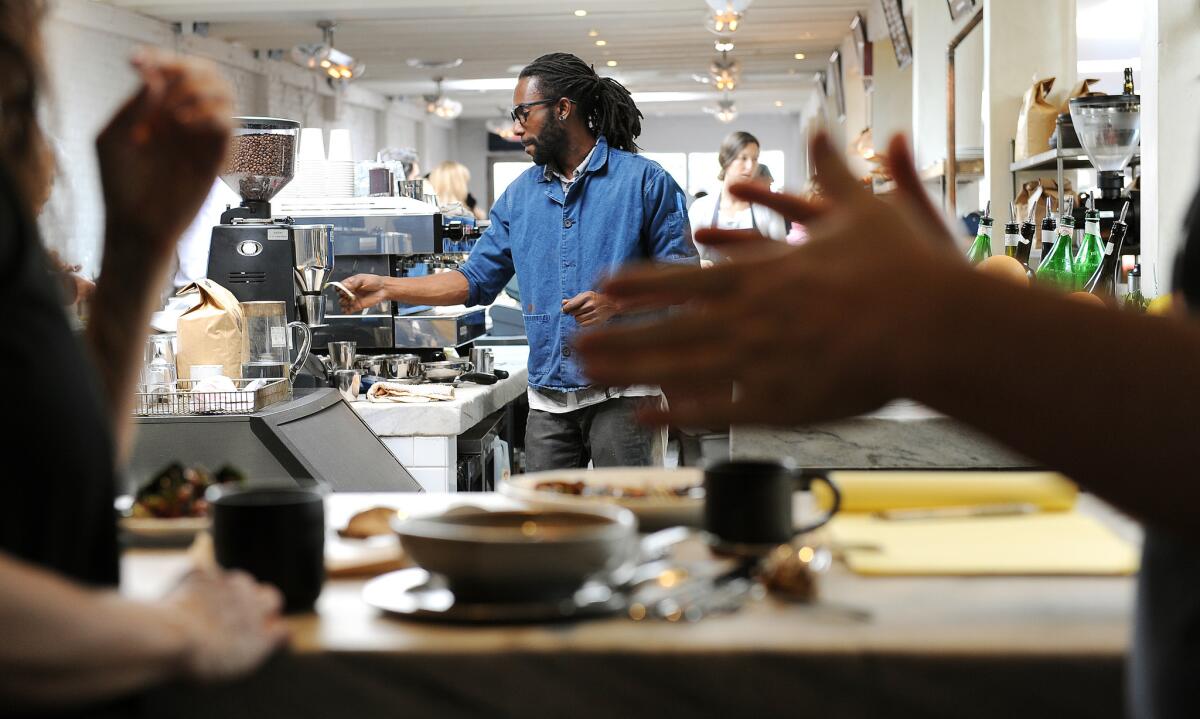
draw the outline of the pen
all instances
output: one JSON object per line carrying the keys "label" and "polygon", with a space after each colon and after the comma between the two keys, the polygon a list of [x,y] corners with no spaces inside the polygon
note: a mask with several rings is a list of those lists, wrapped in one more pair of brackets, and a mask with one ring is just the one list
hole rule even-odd
{"label": "pen", "polygon": [[1036,505],[1029,503],[1004,503],[996,504],[915,509],[900,509],[882,510],[874,514],[877,518],[892,520],[953,519],[964,518],[1013,516],[1036,513],[1040,508]]}

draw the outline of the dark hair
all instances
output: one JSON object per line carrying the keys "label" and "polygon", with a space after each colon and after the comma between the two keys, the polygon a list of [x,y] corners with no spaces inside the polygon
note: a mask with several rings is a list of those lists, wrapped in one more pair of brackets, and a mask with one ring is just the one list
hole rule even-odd
{"label": "dark hair", "polygon": [[721,170],[718,175],[718,180],[724,180],[726,168],[733,162],[745,147],[751,144],[761,146],[757,138],[748,132],[736,131],[728,135],[723,141],[720,147],[718,158]]}
{"label": "dark hair", "polygon": [[34,213],[49,187],[53,164],[48,146],[37,122],[38,92],[43,83],[42,45],[39,27],[45,13],[45,3],[40,0],[0,0],[0,131],[0,162],[12,178],[27,212]]}
{"label": "dark hair", "polygon": [[521,71],[519,78],[536,77],[543,95],[548,99],[556,96],[569,99],[578,105],[583,118],[592,132],[604,136],[611,147],[636,153],[639,149],[634,140],[640,135],[642,114],[635,104],[629,91],[614,79],[601,77],[577,56],[569,53],[550,53],[536,59]]}

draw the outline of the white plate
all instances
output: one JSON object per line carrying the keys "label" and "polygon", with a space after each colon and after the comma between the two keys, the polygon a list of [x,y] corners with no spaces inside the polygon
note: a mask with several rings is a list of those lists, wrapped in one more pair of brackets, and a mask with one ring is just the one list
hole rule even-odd
{"label": "white plate", "polygon": [[648,490],[702,486],[703,471],[695,468],[668,469],[660,468],[613,468],[609,469],[551,471],[513,476],[499,484],[498,491],[502,494],[537,507],[579,509],[599,505],[615,505],[629,509],[638,517],[640,531],[649,531],[677,525],[702,526],[703,496],[680,496],[660,495],[644,497],[618,497],[602,495],[573,495],[536,489],[537,484],[550,481],[579,482],[596,486]]}

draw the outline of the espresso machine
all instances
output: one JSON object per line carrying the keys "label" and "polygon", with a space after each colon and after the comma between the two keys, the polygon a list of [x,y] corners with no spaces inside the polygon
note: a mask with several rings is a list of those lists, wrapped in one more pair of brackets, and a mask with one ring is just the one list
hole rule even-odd
{"label": "espresso machine", "polygon": [[300,321],[315,329],[325,326],[325,316],[328,300],[323,291],[334,269],[333,227],[327,224],[297,224],[291,217],[273,217],[270,201],[293,177],[300,124],[293,120],[253,117],[234,118],[235,127],[229,157],[220,178],[242,197],[241,205],[226,210],[221,217],[221,224],[213,227],[208,264],[208,277],[230,290],[239,301],[285,301],[288,321]]}
{"label": "espresso machine", "polygon": [[[415,277],[452,270],[464,261],[486,225],[473,219],[442,216],[436,205],[414,198],[401,196],[318,200],[294,199],[280,203],[280,210],[299,221],[332,227],[334,251],[339,263],[328,279],[332,281],[363,273],[394,277]],[[401,351],[432,359],[445,347],[463,348],[486,332],[484,308],[433,308],[386,301],[353,315],[342,315],[336,291],[330,286],[324,296],[328,308],[324,325],[314,330],[313,346],[318,350],[335,341],[354,341],[360,353],[381,354]]]}
{"label": "espresso machine", "polygon": [[1101,95],[1073,98],[1069,103],[1071,118],[1081,145],[1097,172],[1097,188],[1092,191],[1092,199],[1101,219],[1100,229],[1103,238],[1107,240],[1114,220],[1120,215],[1123,206],[1128,200],[1130,207],[1126,220],[1127,230],[1123,254],[1136,255],[1140,253],[1140,191],[1136,181],[1127,189],[1125,185],[1125,171],[1140,146],[1140,97],[1132,92],[1132,80],[1127,80],[1127,92],[1117,95]]}

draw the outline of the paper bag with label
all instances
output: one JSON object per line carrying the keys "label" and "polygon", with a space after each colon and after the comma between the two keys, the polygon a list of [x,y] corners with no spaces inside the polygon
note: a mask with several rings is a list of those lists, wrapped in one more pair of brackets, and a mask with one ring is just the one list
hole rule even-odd
{"label": "paper bag with label", "polygon": [[200,279],[179,291],[180,295],[198,291],[201,298],[198,304],[180,316],[177,329],[178,342],[177,368],[180,379],[190,379],[192,365],[222,365],[225,377],[240,378],[242,364],[246,356],[245,321],[240,303],[229,290],[208,279]]}
{"label": "paper bag with label", "polygon": [[1056,78],[1048,78],[1043,80],[1037,80],[1024,96],[1018,119],[1014,149],[1015,159],[1019,161],[1049,150],[1049,139],[1054,131],[1058,109],[1047,100]]}

